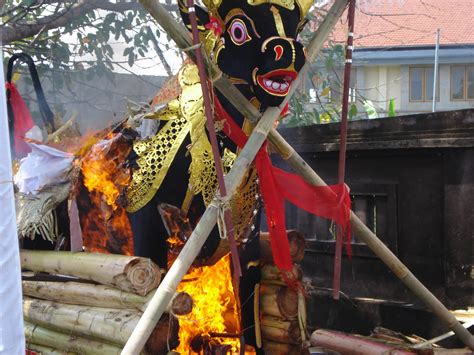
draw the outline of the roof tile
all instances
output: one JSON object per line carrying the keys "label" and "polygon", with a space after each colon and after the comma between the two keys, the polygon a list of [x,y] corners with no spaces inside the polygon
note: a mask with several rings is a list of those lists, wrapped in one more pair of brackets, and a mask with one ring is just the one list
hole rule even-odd
{"label": "roof tile", "polygon": [[[456,45],[474,44],[474,32],[473,28],[474,12],[474,0],[359,0],[356,12],[354,38],[356,48],[378,47],[422,46],[435,44],[435,34],[438,27],[440,30],[440,45]],[[343,44],[346,40],[347,24],[347,12],[336,27],[332,39]]]}

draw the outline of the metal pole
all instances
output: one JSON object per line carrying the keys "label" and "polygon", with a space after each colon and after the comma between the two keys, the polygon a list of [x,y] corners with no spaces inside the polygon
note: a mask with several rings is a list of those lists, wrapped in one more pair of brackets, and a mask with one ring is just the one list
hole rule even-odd
{"label": "metal pole", "polygon": [[433,89],[433,91],[432,112],[436,112],[436,102],[437,84],[438,78],[437,80],[438,74],[439,47],[440,37],[440,29],[437,29],[436,36],[435,57],[434,68]]}

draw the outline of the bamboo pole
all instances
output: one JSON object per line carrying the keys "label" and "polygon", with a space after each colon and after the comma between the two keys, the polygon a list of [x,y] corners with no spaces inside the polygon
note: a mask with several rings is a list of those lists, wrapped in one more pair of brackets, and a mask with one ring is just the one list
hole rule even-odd
{"label": "bamboo pole", "polygon": [[27,343],[26,346],[27,349],[38,353],[42,355],[77,355],[73,352],[72,352],[65,350],[56,349],[49,346],[45,346],[31,343]]}
{"label": "bamboo pole", "polygon": [[119,310],[107,308],[61,304],[55,302],[24,297],[23,302],[23,306],[24,318],[29,322],[61,331],[71,333],[76,335],[101,339],[107,342],[119,345],[124,344],[132,332],[140,317],[140,312],[129,310]]}
{"label": "bamboo pole", "polygon": [[90,280],[106,285],[112,286],[124,291],[145,295],[157,287],[161,279],[161,269],[149,259],[130,256],[81,252],[77,253],[52,251],[43,251],[21,250],[20,253],[21,267],[25,269],[50,273],[68,275]]}
{"label": "bamboo pole", "polygon": [[70,351],[84,355],[111,355],[120,354],[120,347],[89,339],[66,334],[48,329],[44,327],[33,324],[27,321],[24,322],[25,336],[27,341],[39,345],[51,347],[65,351]]}
{"label": "bamboo pole", "polygon": [[[61,332],[66,332],[74,335],[101,340],[119,346],[125,344],[140,318],[141,312],[126,310],[62,304],[45,300],[33,299],[25,297],[23,303],[24,318],[29,322],[45,327],[51,328]],[[163,318],[152,331],[152,335],[147,342],[147,348],[153,353],[159,353],[167,348],[168,341],[172,348],[178,345],[178,323],[174,322],[170,328],[168,319]]]}
{"label": "bamboo pole", "polygon": [[318,346],[336,351],[342,354],[353,354],[376,355],[384,354],[403,355],[412,355],[417,353],[402,344],[398,346],[394,344],[386,344],[377,339],[372,340],[367,338],[330,330],[318,329],[311,335],[311,339],[310,341],[312,346]]}
{"label": "bamboo pole", "polygon": [[[474,338],[456,319],[449,311],[404,265],[363,223],[355,214],[351,212],[351,224],[355,233],[395,274],[400,280],[458,336],[466,346],[474,350]],[[348,4],[349,0],[336,0],[324,20],[316,31],[310,44],[307,48],[307,61],[300,72],[284,102],[288,102],[309,70],[314,60],[326,41],[332,29]],[[269,131],[268,139],[276,150],[301,177],[311,184],[318,186],[327,185],[318,175],[275,129]],[[176,43],[182,49],[190,47],[191,43],[187,29],[178,24],[158,1],[148,0],[140,0],[141,4],[145,7]],[[214,80],[214,86],[250,121],[255,122],[259,119],[260,113],[223,75],[219,75],[219,71],[210,63],[208,69],[211,77],[219,79]]]}
{"label": "bamboo pole", "polygon": [[[134,355],[141,351],[154,327],[160,318],[176,289],[198,254],[217,221],[218,208],[218,203],[215,199],[206,210],[192,234],[155,293],[132,335],[123,349],[122,354],[127,354]],[[229,197],[233,196],[242,179],[248,170],[254,159],[258,151],[266,139],[269,131],[272,127],[275,120],[279,115],[283,107],[272,107],[267,110],[256,126],[249,138],[247,143],[237,158],[232,168],[225,178],[226,186]]]}
{"label": "bamboo pole", "polygon": [[[122,291],[108,286],[73,282],[26,281],[22,281],[22,286],[23,294],[32,297],[64,304],[80,305],[87,306],[120,309],[129,309],[143,311],[147,303],[151,298],[152,294],[146,296],[142,296]],[[174,296],[166,309],[166,313],[181,315],[189,314],[192,310],[193,302],[191,296],[183,291]]]}

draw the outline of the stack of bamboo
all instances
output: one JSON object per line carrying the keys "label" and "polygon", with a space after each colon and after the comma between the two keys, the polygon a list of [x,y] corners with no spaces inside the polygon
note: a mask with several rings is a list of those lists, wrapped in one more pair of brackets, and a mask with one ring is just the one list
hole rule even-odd
{"label": "stack of bamboo", "polygon": [[[41,273],[43,281],[38,281],[38,274],[30,280],[23,280],[23,306],[25,325],[25,333],[29,349],[45,354],[57,351],[84,354],[119,354],[139,320],[148,301],[161,281],[162,272],[153,262],[144,258],[106,254],[35,251],[21,250],[22,269]],[[153,354],[165,353],[179,345],[178,335],[179,323],[171,314],[181,315],[190,313],[192,309],[192,299],[187,293],[178,293],[167,307],[168,314],[161,319],[147,342],[146,351]]]}
{"label": "stack of bamboo", "polygon": [[[262,267],[262,279],[259,288],[259,299],[261,339],[265,350],[273,355],[301,354],[306,338],[306,313],[305,300],[302,289],[288,287],[282,279],[279,271],[273,262],[269,237],[268,233],[260,233],[260,243]],[[304,260],[305,238],[296,231],[287,231],[290,247],[290,253],[294,264],[293,273],[300,282],[303,276],[301,268],[296,264]]]}

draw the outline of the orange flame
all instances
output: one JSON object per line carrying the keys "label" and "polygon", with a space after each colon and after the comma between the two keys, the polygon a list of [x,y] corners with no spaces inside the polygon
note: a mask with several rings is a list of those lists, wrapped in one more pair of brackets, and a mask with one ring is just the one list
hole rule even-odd
{"label": "orange flame", "polygon": [[[180,329],[179,328],[180,345],[177,350],[183,354],[192,354],[191,343],[196,336],[206,336],[212,333],[230,333],[235,334],[240,332],[239,316],[231,278],[230,256],[225,256],[213,266],[197,267],[190,270],[178,287],[178,291],[184,291],[191,295],[194,301],[194,307],[191,314],[183,317],[179,317]],[[240,344],[239,339],[219,338],[213,340],[215,343],[232,345],[232,353],[238,353]]]}
{"label": "orange flame", "polygon": [[125,210],[117,204],[117,200],[123,187],[127,185],[130,177],[121,165],[125,160],[130,151],[130,147],[122,141],[120,134],[111,134],[105,139],[93,145],[82,160],[81,168],[84,186],[89,190],[90,205],[86,209],[88,214],[82,220],[82,225],[84,241],[84,245],[88,251],[133,255],[133,236],[130,224]]}

